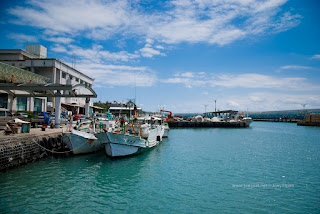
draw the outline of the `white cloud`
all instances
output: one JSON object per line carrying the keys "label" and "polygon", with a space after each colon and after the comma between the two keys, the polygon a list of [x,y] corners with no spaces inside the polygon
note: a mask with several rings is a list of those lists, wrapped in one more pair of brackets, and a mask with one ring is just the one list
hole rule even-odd
{"label": "white cloud", "polygon": [[282,66],[281,69],[286,70],[303,70],[312,69],[312,67],[305,66],[295,65],[285,65],[287,66]]}
{"label": "white cloud", "polygon": [[119,65],[111,64],[107,61],[118,62],[127,62],[128,60],[138,58],[140,55],[137,53],[132,54],[125,51],[115,52],[111,52],[102,50],[103,47],[100,45],[93,45],[91,49],[86,49],[73,45],[63,45],[57,44],[51,48],[53,51],[63,53],[70,53],[76,60],[76,69],[77,69],[85,73],[91,77],[95,78],[95,87],[99,87],[106,86],[110,87],[119,86],[130,86],[147,87],[152,86],[156,83],[157,79],[155,72],[148,68],[143,66],[139,66]]}
{"label": "white cloud", "polygon": [[99,86],[103,85],[111,87],[116,86],[127,86],[148,87],[153,86],[157,80],[156,74],[152,71],[146,67],[138,67],[118,65],[109,65],[93,63],[92,64],[84,63],[80,63],[77,67],[79,70],[84,72],[95,79],[95,83]]}
{"label": "white cloud", "polygon": [[163,47],[164,46],[158,45],[154,48],[162,50],[165,48]]}
{"label": "white cloud", "polygon": [[[88,29],[97,29],[107,27],[118,27],[121,25],[131,22],[130,15],[135,11],[130,11],[128,3],[122,0],[118,1],[112,1],[103,3],[102,1],[95,0],[91,1],[83,0],[71,0],[67,1],[61,0],[54,1],[46,0],[33,0],[28,2],[33,7],[16,7],[9,10],[10,13],[18,17],[24,24],[60,32],[68,33],[72,33]],[[15,24],[19,24],[17,20]],[[130,12],[130,14],[126,13]]]}
{"label": "white cloud", "polygon": [[239,107],[240,105],[240,104],[232,100],[229,100],[227,103],[232,106],[235,107]]}
{"label": "white cloud", "polygon": [[320,54],[316,54],[312,56],[312,59],[320,59]]}
{"label": "white cloud", "polygon": [[149,38],[147,38],[146,41],[146,43],[144,47],[139,50],[139,51],[143,57],[151,58],[156,55],[160,55],[164,56],[165,54],[160,51],[164,49],[163,47],[158,45],[154,48],[152,47],[154,43],[154,40],[153,40]]}
{"label": "white cloud", "polygon": [[[212,44],[225,45],[244,38],[259,34],[263,35],[267,33],[276,33],[287,30],[294,27],[300,23],[301,16],[297,14],[292,14],[280,9],[288,0],[226,0],[222,1],[200,0],[177,0],[167,1],[163,11],[144,10],[138,1],[121,0],[117,1],[83,0],[72,0],[68,1],[60,0],[55,1],[45,0],[30,0],[27,7],[16,6],[7,11],[18,19],[10,21],[16,24],[27,25],[43,29],[45,35],[55,36],[70,37],[74,38],[81,35],[91,39],[107,40],[118,34],[123,38],[130,38],[147,39],[147,44],[152,44],[157,42],[164,43],[175,43],[188,42],[193,43],[200,42],[204,42]],[[141,51],[146,58],[155,55],[160,55],[161,45],[156,45],[155,48],[149,47],[144,47]]]}
{"label": "white cloud", "polygon": [[38,40],[39,39],[35,36],[22,34],[12,33],[8,35],[8,38],[11,38],[17,41],[18,42],[22,43],[31,42],[37,42]]}
{"label": "white cloud", "polygon": [[161,50],[159,50],[155,49],[151,47],[147,47],[150,45],[146,44],[146,46],[141,49],[140,50],[142,56],[144,57],[151,58],[156,55],[165,55],[159,51]]}
{"label": "white cloud", "polygon": [[93,45],[91,49],[87,49],[74,45],[72,45],[62,46],[58,44],[53,47],[52,50],[56,52],[62,52],[73,56],[74,57],[78,58],[80,60],[85,60],[93,62],[100,63],[104,61],[122,61],[126,62],[130,60],[133,60],[139,57],[140,57],[140,55],[136,53],[129,53],[125,51],[115,52],[111,52],[103,50],[101,45]]}
{"label": "white cloud", "polygon": [[288,110],[303,109],[302,104],[307,104],[308,109],[316,108],[320,108],[320,95],[312,93],[301,94],[297,93],[277,92],[255,92],[251,93],[233,92],[234,93],[222,96],[216,98],[211,98],[208,102],[208,96],[204,97],[196,97],[190,100],[182,100],[178,103],[172,104],[167,103],[169,109],[175,110],[176,113],[189,112],[203,112],[204,110],[203,106],[201,106],[201,103],[205,103],[208,104],[207,108],[207,112],[214,111],[215,107],[214,100],[217,100],[216,106],[218,110],[222,110],[231,109],[241,111],[265,111]]}
{"label": "white cloud", "polygon": [[198,42],[205,42],[213,44],[224,45],[231,43],[237,40],[245,38],[251,35],[270,33],[275,33],[287,30],[299,24],[301,16],[287,12],[281,13],[281,6],[287,2],[287,0],[247,1],[230,0],[226,1],[208,1],[178,0],[172,2],[172,10],[167,12],[163,17],[162,15],[163,20],[158,21],[150,27],[149,36],[163,41],[167,43],[172,43],[189,42],[193,43]]}
{"label": "white cloud", "polygon": [[231,88],[239,87],[244,88],[261,88],[278,89],[282,89],[286,90],[290,88],[290,89],[294,89],[296,90],[300,89],[301,85],[306,85],[305,83],[306,79],[297,77],[289,78],[283,78],[252,73],[246,73],[248,74],[232,75],[222,75],[218,76],[216,80],[212,80],[210,81],[212,86],[219,86]]}
{"label": "white cloud", "polygon": [[180,74],[182,77],[187,77],[191,78],[195,77],[194,73],[190,72],[187,72]]}
{"label": "white cloud", "polygon": [[287,12],[280,16],[280,20],[276,21],[273,25],[273,29],[275,33],[282,32],[282,31],[286,31],[300,24],[300,19],[302,18],[300,15],[296,14],[294,15],[289,12]]}
{"label": "white cloud", "polygon": [[46,40],[58,43],[66,44],[70,44],[70,43],[74,42],[74,39],[69,38],[65,37],[51,37],[49,38],[45,38]]}
{"label": "white cloud", "polygon": [[274,89],[281,90],[299,90],[303,91],[314,90],[320,90],[320,86],[309,84],[305,78],[297,77],[288,77],[284,78],[253,73],[244,73],[246,74],[231,75],[227,74],[219,75],[213,75],[191,76],[184,77],[180,74],[175,74],[176,77],[160,80],[165,83],[178,84],[184,84],[186,88],[197,87],[213,87],[236,88]]}
{"label": "white cloud", "polygon": [[161,80],[161,82],[175,84],[183,84],[188,88],[203,86],[203,87],[207,85],[208,85],[208,81],[204,80],[203,80],[188,78],[174,77],[176,78],[170,78],[165,80]]}
{"label": "white cloud", "polygon": [[56,45],[50,48],[50,49],[55,52],[62,53],[67,53],[68,51],[65,46],[60,45]]}
{"label": "white cloud", "polygon": [[[235,96],[230,98],[234,101],[239,103],[239,109],[245,110],[249,107],[249,111],[259,111],[268,110],[266,111],[275,110],[286,110],[303,109],[302,104],[306,104],[310,107],[307,108],[320,108],[320,96],[316,94],[310,93],[312,94],[302,94],[304,95],[293,93],[294,94],[288,93],[282,93],[260,92],[256,92],[254,93],[250,93],[248,97],[244,96],[240,99]],[[250,99],[254,97],[257,99]]]}

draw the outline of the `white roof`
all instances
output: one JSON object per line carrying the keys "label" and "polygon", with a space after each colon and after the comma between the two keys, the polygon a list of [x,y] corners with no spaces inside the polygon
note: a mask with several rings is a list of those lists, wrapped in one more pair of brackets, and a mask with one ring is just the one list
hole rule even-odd
{"label": "white roof", "polygon": [[[129,107],[131,108],[127,107],[111,107],[108,109],[113,110],[134,110],[134,107]],[[137,108],[137,110],[140,110],[142,108]]]}

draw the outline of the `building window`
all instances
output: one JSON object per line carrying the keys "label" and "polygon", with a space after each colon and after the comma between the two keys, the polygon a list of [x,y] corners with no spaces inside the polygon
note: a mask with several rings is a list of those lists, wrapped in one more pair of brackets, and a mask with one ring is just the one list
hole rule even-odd
{"label": "building window", "polygon": [[42,99],[36,98],[34,100],[34,111],[41,112],[42,110]]}
{"label": "building window", "polygon": [[0,93],[0,108],[3,108],[7,109],[8,98],[8,94],[4,93]]}
{"label": "building window", "polygon": [[27,109],[27,97],[17,97],[17,111],[26,111]]}
{"label": "building window", "polygon": [[74,79],[73,78],[73,76],[71,75],[69,75],[70,80]]}
{"label": "building window", "polygon": [[66,73],[64,72],[62,72],[62,78],[66,79],[64,78],[66,78]]}
{"label": "building window", "polygon": [[80,80],[80,84],[83,84],[85,82],[82,80]]}
{"label": "building window", "polygon": [[79,82],[79,78],[76,78],[76,82]]}

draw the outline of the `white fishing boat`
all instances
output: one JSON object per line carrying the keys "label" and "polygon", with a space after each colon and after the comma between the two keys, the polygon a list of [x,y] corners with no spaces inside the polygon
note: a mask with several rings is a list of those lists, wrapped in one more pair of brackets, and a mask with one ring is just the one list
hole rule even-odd
{"label": "white fishing boat", "polygon": [[245,127],[249,127],[253,120],[251,117],[245,116],[247,117],[242,118],[242,121],[246,122],[245,123]]}
{"label": "white fishing boat", "polygon": [[164,123],[164,131],[163,138],[168,138],[169,133],[170,129],[168,123]]}
{"label": "white fishing boat", "polygon": [[79,124],[76,125],[76,129],[72,129],[69,131],[65,132],[62,134],[62,138],[63,142],[67,145],[70,151],[74,154],[84,154],[98,151],[103,149],[103,142],[107,140],[108,139],[105,132],[103,131],[98,132],[95,130],[98,130],[95,123],[92,121],[86,121],[86,122]]}
{"label": "white fishing boat", "polygon": [[138,119],[134,122],[126,124],[120,129],[109,132],[107,131],[108,141],[105,145],[105,150],[107,155],[111,157],[122,157],[141,153],[150,149],[158,145],[162,140],[164,132],[164,126],[161,124],[157,125],[153,120],[146,120],[142,125],[140,120]]}
{"label": "white fishing boat", "polygon": [[84,154],[98,151],[102,149],[103,149],[103,145],[101,141],[92,133],[87,133],[82,131],[72,130],[69,132],[63,133],[62,138],[63,142],[67,145],[70,151],[74,154]]}

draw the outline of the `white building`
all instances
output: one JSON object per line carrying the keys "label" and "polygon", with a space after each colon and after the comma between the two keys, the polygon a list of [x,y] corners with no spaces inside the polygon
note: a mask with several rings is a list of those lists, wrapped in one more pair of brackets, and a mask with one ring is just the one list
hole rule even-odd
{"label": "white building", "polygon": [[[9,65],[24,69],[49,78],[48,83],[65,84],[70,84],[74,85],[79,84],[84,84],[92,88],[94,79],[64,63],[54,58],[47,58],[47,49],[40,45],[27,45],[26,50],[18,49],[0,49],[0,61]],[[0,93],[0,108],[14,112],[19,111],[45,111],[54,112],[54,98],[51,97],[47,98],[18,97],[12,101],[12,103],[8,94]],[[71,111],[75,114],[85,114],[85,98],[66,98],[64,97],[60,99],[62,107],[69,111]],[[93,107],[92,102],[90,102],[90,106]],[[78,90],[86,90],[85,88]],[[7,105],[10,101],[11,105]]]}

